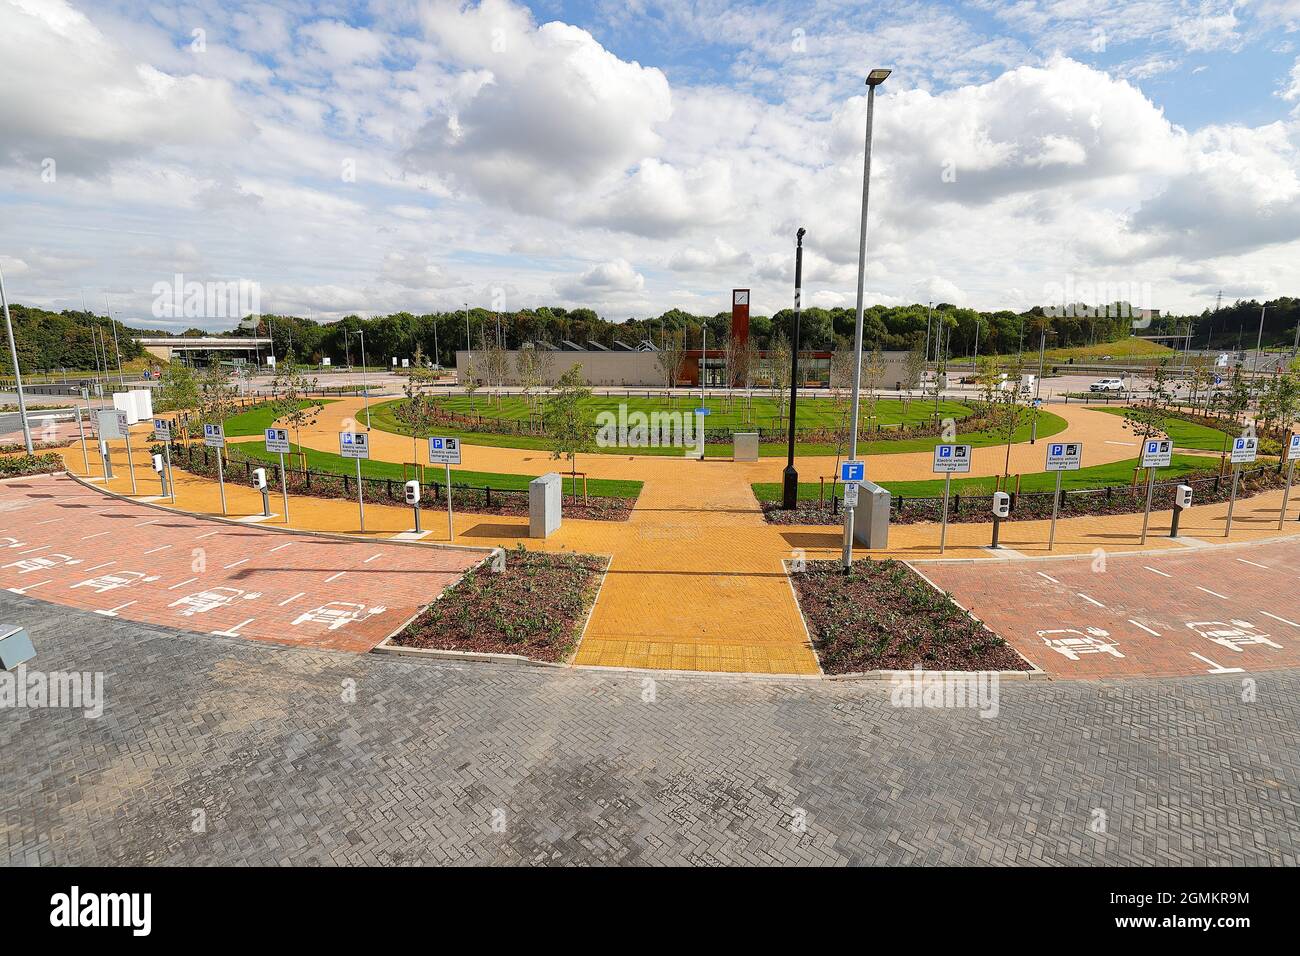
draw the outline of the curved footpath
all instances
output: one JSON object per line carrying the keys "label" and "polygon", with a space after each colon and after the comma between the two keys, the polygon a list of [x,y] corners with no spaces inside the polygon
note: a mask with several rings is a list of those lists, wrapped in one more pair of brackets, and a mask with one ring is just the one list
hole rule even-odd
{"label": "curved footpath", "polygon": [[[612,562],[576,657],[577,664],[762,673],[815,674],[818,669],[783,563],[792,558],[833,559],[839,556],[841,533],[825,526],[777,526],[766,523],[748,487],[751,467],[723,460],[705,462],[588,456],[582,466],[602,477],[642,478],[646,485],[630,520],[623,522],[566,520],[559,531],[544,542],[527,538],[527,518],[458,514],[454,543],[585,552],[612,556]],[[1003,552],[990,552],[988,525],[960,524],[949,527],[945,558],[989,560],[1047,556],[1048,521],[1019,521],[1003,526]],[[1061,520],[1056,535],[1056,555],[1115,555],[1139,550],[1140,514]],[[1189,546],[1222,542],[1226,504],[1196,506],[1183,514],[1181,540],[1168,539],[1169,512],[1153,513],[1147,550],[1184,555]],[[356,502],[293,497],[290,508],[293,527],[358,534]],[[1258,541],[1276,536],[1280,491],[1238,502],[1231,542]],[[466,452],[468,467],[545,473],[554,464],[544,452],[475,448]],[[889,550],[870,554],[912,560],[937,558],[937,529],[933,524],[892,527]],[[177,471],[179,508],[199,514],[220,514],[216,483]],[[367,538],[381,538],[410,531],[411,515],[406,507],[366,506]],[[1013,628],[1003,633],[1025,656],[1049,672],[1061,673],[1060,655],[1044,648],[1034,628],[1019,636]],[[232,515],[260,515],[260,493],[228,483],[227,496]],[[1072,428],[1094,427],[1093,440],[1119,426],[1116,417],[1072,408]],[[1199,673],[1205,667],[1191,659],[1150,660],[1147,673]],[[135,447],[139,488],[158,488],[142,449],[148,428],[141,425]],[[427,542],[447,541],[443,515],[426,510]],[[390,440],[409,452],[409,440],[375,431],[376,457],[392,457]],[[1300,621],[1300,607],[1263,607],[1287,620]],[[107,486],[119,493],[130,492],[124,467]],[[75,445],[64,453],[71,470],[82,471],[80,451]],[[475,460],[481,452],[514,457],[495,464]],[[1278,601],[1292,602],[1295,590],[1279,589]],[[331,421],[317,428],[317,442],[334,428]],[[122,443],[114,443],[114,461],[123,462]],[[1042,456],[1041,444],[1016,454]],[[1290,516],[1300,514],[1300,496],[1294,496]],[[1132,457],[1133,449],[1116,446],[1118,457]],[[757,467],[779,469],[780,463],[759,462]]]}

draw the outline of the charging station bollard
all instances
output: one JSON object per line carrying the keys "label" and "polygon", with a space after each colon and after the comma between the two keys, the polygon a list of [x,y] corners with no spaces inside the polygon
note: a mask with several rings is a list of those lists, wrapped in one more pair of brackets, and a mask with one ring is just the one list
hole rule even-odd
{"label": "charging station bollard", "polygon": [[1002,520],[1008,517],[1010,512],[1010,495],[1005,492],[995,492],[993,496],[993,524],[991,548],[996,549],[1000,548],[999,542],[1000,528]]}
{"label": "charging station bollard", "polygon": [[112,468],[111,459],[107,443],[104,439],[99,439],[99,449],[103,464],[105,481],[114,477]]}
{"label": "charging station bollard", "polygon": [[1170,538],[1177,538],[1181,513],[1185,509],[1191,506],[1193,490],[1191,486],[1185,484],[1181,484],[1176,487],[1170,534]]}
{"label": "charging station bollard", "polygon": [[261,492],[263,501],[263,515],[268,518],[271,515],[269,503],[269,491],[265,468],[256,468],[253,474],[255,487]]}
{"label": "charging station bollard", "polygon": [[421,511],[420,507],[421,489],[418,480],[410,480],[405,483],[405,501],[412,506],[414,517],[414,532],[418,534],[422,532],[421,523]]}
{"label": "charging station bollard", "polygon": [[168,494],[167,479],[163,457],[161,454],[152,454],[152,465],[160,480],[161,494],[165,498]]}

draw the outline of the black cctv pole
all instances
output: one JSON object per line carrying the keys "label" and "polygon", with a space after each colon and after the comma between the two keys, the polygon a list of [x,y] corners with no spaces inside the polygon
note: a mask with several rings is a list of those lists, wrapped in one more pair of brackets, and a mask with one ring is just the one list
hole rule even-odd
{"label": "black cctv pole", "polygon": [[806,232],[801,226],[797,233],[795,280],[795,308],[792,343],[791,386],[789,421],[787,465],[783,473],[783,510],[793,510],[797,507],[798,493],[798,474],[794,465],[798,366],[800,343],[802,251],[802,240]]}

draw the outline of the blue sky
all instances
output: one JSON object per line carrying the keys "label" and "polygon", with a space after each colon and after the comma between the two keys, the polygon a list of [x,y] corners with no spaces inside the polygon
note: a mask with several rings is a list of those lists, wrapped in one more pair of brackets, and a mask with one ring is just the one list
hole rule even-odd
{"label": "blue sky", "polygon": [[593,307],[613,320],[671,309],[724,311],[732,286],[753,287],[755,311],[772,312],[790,303],[794,229],[808,228],[805,299],[824,306],[853,304],[866,68],[894,69],[877,102],[868,285],[869,302],[951,301],[983,308],[1027,308],[1067,286],[1174,311],[1199,310],[1214,300],[1298,293],[1300,273],[1300,0],[1217,2],[838,2],[545,2],[410,0],[328,3],[208,0],[142,5],[112,0],[0,0],[0,259],[14,300],[60,308],[109,305],[137,324],[230,327],[235,316],[160,317],[153,287],[185,280],[256,282],[263,310],[324,317],[478,305],[502,310],[545,304]]}

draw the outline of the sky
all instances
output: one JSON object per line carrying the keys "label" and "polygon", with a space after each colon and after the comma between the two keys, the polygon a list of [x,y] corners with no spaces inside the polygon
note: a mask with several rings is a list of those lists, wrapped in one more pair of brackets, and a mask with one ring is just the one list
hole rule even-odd
{"label": "sky", "polygon": [[876,66],[894,71],[875,97],[866,304],[936,301],[983,309],[1120,298],[1178,314],[1236,300],[1300,294],[1300,0],[973,0],[966,2],[539,0],[319,2],[0,0],[0,262],[10,300],[55,309],[90,307],[141,327],[231,329],[237,309],[213,307],[187,316],[164,286],[245,282],[263,313],[338,317],[463,308],[589,307],[613,321],[678,308],[707,315],[729,309],[731,288],[750,288],[756,315],[793,305],[795,230],[805,227],[804,303],[829,307],[855,304],[866,111],[865,73]]}

